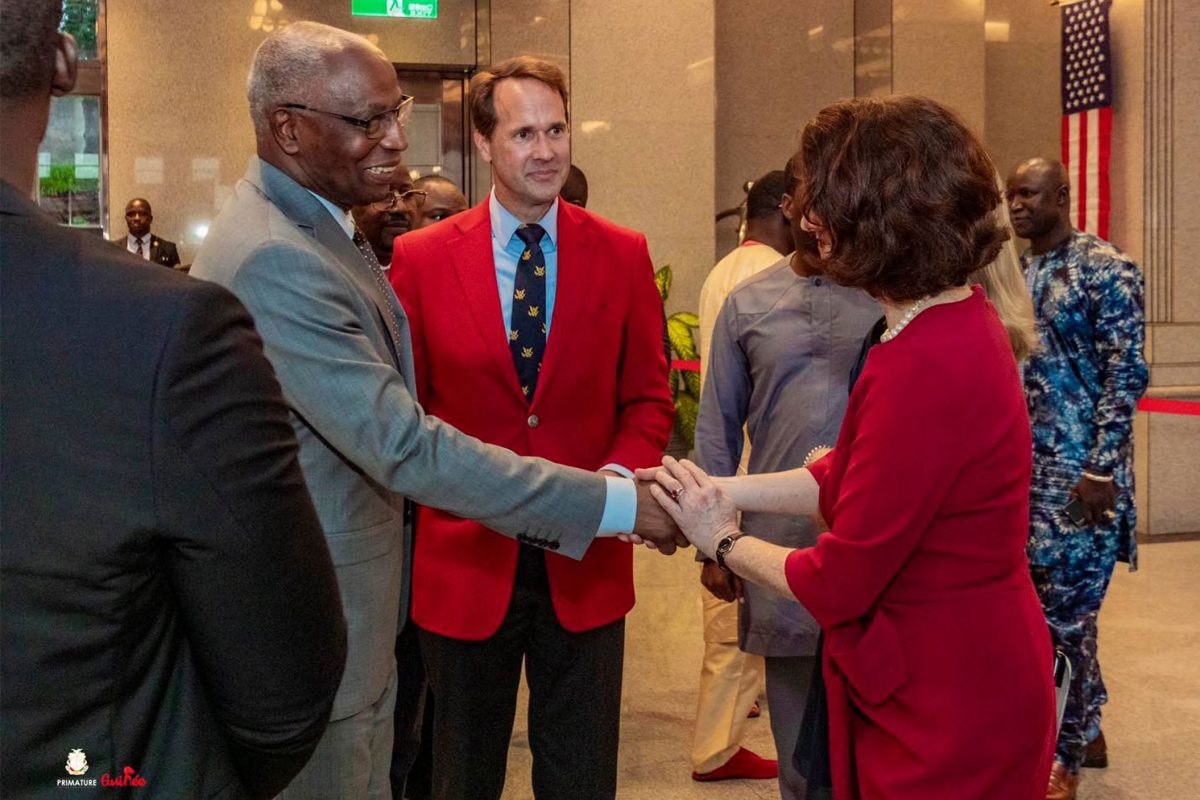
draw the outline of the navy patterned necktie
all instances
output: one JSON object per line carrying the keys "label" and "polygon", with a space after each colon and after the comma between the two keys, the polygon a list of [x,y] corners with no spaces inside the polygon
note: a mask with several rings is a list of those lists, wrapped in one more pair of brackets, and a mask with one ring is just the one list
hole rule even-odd
{"label": "navy patterned necktie", "polygon": [[399,315],[395,304],[397,300],[394,293],[383,272],[383,268],[373,250],[369,241],[359,228],[355,225],[352,241],[364,259],[383,296],[388,320],[391,324],[391,330],[387,332],[398,352],[401,346],[394,332],[400,331]]}
{"label": "navy patterned necktie", "polygon": [[517,262],[509,334],[509,343],[521,389],[528,403],[533,399],[547,339],[546,309],[546,264],[540,241],[545,232],[539,224],[520,225],[515,234],[526,246]]}

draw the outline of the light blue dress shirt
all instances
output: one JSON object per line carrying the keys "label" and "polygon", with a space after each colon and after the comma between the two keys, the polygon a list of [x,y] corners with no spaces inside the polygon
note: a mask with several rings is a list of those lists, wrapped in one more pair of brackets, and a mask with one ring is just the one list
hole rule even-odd
{"label": "light blue dress shirt", "polygon": [[[518,260],[525,249],[525,244],[515,233],[522,223],[497,200],[494,187],[489,196],[489,210],[494,262],[505,335],[511,326],[512,304]],[[636,517],[636,489],[630,480],[605,475],[608,488],[604,512],[597,536],[608,536],[631,531]],[[551,330],[557,285],[557,220],[560,200],[556,199],[538,223],[545,231],[540,243],[546,266],[546,321],[548,338]],[[634,477],[627,467],[617,464],[606,464],[603,469],[614,471],[629,478]]]}
{"label": "light blue dress shirt", "polygon": [[[339,225],[346,233],[349,238],[353,238],[355,228],[355,224],[352,216],[349,212],[342,209],[317,193],[307,190],[309,193],[329,211]],[[381,265],[386,269],[391,265]]]}

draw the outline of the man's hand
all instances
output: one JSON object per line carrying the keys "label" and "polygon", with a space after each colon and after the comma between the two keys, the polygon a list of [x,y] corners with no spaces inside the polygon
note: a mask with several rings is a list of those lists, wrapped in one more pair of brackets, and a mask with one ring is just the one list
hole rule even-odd
{"label": "man's hand", "polygon": [[715,561],[707,560],[703,562],[701,574],[701,583],[715,598],[728,602],[732,602],[740,598],[742,594],[741,579],[729,572],[720,568]]}
{"label": "man's hand", "polygon": [[643,543],[652,549],[657,549],[665,555],[672,555],[678,547],[689,547],[689,542],[669,515],[648,491],[652,482],[636,481],[637,505],[634,531],[631,536],[621,538],[636,543]]}
{"label": "man's hand", "polygon": [[1115,482],[1111,481],[1104,482],[1092,480],[1086,477],[1082,477],[1073,489],[1072,494],[1079,497],[1084,504],[1085,514],[1088,524],[1095,526],[1107,524],[1114,516],[1117,493]]}

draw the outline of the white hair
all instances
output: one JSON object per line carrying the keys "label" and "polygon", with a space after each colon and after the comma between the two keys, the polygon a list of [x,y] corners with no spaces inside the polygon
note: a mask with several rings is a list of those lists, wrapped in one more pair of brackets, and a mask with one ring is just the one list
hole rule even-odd
{"label": "white hair", "polygon": [[269,115],[272,109],[286,103],[304,102],[310,97],[314,87],[329,84],[325,60],[326,56],[349,49],[364,48],[384,57],[382,51],[361,36],[331,26],[309,21],[298,21],[290,24],[268,35],[255,51],[247,82],[247,96],[256,133],[262,137],[269,128]]}

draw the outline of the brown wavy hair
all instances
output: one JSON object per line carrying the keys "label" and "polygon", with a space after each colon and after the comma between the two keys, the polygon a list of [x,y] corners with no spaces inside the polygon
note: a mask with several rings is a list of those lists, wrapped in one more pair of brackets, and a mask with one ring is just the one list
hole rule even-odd
{"label": "brown wavy hair", "polygon": [[525,55],[510,58],[483,70],[471,80],[468,98],[472,124],[485,138],[490,139],[498,121],[494,105],[494,93],[496,85],[502,80],[508,78],[526,78],[540,81],[556,91],[562,99],[564,110],[570,109],[566,79],[561,69],[547,61]]}
{"label": "brown wavy hair", "polygon": [[800,151],[803,165],[795,197],[799,211],[828,230],[833,244],[829,257],[814,266],[835,281],[893,301],[912,300],[966,283],[969,275],[994,260],[1009,234],[993,213],[1000,201],[993,166],[980,142],[954,113],[931,99],[916,96],[846,99],[823,109],[803,131]]}

